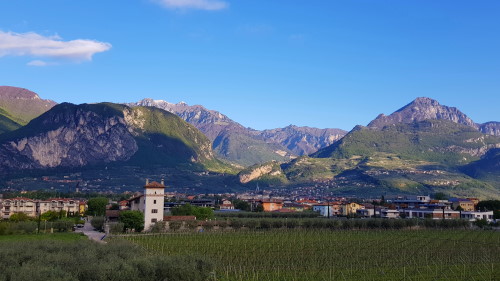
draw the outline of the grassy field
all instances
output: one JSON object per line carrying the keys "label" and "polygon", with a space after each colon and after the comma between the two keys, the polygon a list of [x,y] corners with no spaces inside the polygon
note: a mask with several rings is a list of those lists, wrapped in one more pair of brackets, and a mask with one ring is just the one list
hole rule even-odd
{"label": "grassy field", "polygon": [[215,264],[215,280],[382,280],[500,280],[500,232],[461,230],[387,230],[353,231],[309,230],[271,230],[265,231],[210,232],[198,233],[172,233],[168,234],[125,236],[112,238],[116,240],[125,239],[141,246],[151,252],[166,255],[198,255],[206,258]]}

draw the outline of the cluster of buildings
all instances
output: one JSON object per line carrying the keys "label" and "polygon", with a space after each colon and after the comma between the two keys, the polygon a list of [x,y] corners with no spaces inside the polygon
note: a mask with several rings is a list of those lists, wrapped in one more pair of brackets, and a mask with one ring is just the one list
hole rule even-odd
{"label": "cluster of buildings", "polygon": [[[374,200],[369,203],[359,201],[355,202],[343,197],[322,199],[324,200],[299,197],[294,199],[287,199],[282,197],[262,196],[252,196],[244,195],[236,197],[240,200],[248,202],[252,210],[257,211],[287,213],[313,211],[324,217],[334,217],[341,216],[366,218],[375,217],[391,219],[402,218],[458,219],[466,219],[471,220],[484,219],[488,221],[493,221],[493,211],[483,211],[477,210],[478,198],[454,198],[447,200],[435,200],[428,196],[421,196],[403,197],[385,201]],[[194,206],[214,208],[229,212],[238,211],[229,198],[235,196],[227,196],[217,202],[212,199],[197,198],[188,196],[184,199],[178,200],[171,200],[174,194],[166,193],[163,179],[160,183],[147,180],[142,194],[138,194],[127,200],[118,202],[119,210],[108,210],[106,217],[117,219],[121,210],[138,210],[144,214],[145,230],[156,222],[167,220],[167,215],[172,208],[188,203]],[[86,208],[86,202],[77,199],[55,198],[44,200],[31,199],[22,197],[6,199],[0,198],[0,218],[7,219],[14,213],[24,213],[30,216],[35,217],[48,211],[64,211],[69,215],[84,215]]]}
{"label": "cluster of buildings", "polygon": [[68,216],[83,215],[86,209],[86,203],[80,200],[64,198],[53,198],[45,200],[32,199],[21,197],[15,197],[17,198],[1,199],[0,197],[0,219],[9,219],[14,213],[23,213],[29,216],[34,217],[50,211],[60,212],[61,211],[65,211]]}
{"label": "cluster of buildings", "polygon": [[419,218],[442,219],[467,219],[471,220],[484,219],[489,221],[493,221],[493,211],[480,211],[476,209],[479,200],[476,198],[454,198],[447,200],[434,200],[427,196],[414,196],[410,197],[399,198],[377,205],[370,203],[349,202],[348,200],[342,199],[338,201],[322,201],[311,199],[288,200],[276,199],[244,199],[254,205],[260,204],[265,212],[301,212],[307,210],[311,210],[317,212],[322,216],[327,217],[344,216],[359,217],[363,218],[374,217],[393,219],[400,218]]}

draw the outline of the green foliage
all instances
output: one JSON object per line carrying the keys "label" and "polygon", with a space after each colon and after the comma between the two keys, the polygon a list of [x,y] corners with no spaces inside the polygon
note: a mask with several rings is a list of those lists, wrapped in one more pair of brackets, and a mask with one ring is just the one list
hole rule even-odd
{"label": "green foliage", "polygon": [[106,211],[106,207],[109,201],[108,198],[102,197],[95,197],[97,198],[92,198],[88,200],[87,204],[88,208],[87,213],[92,216],[104,216]]}
{"label": "green foliage", "polygon": [[7,132],[13,131],[22,126],[10,118],[7,112],[0,108],[0,134]]}
{"label": "green foliage", "polygon": [[[287,158],[276,153],[276,151],[287,151],[287,149],[280,145],[268,143],[260,139],[238,131],[236,132],[230,130],[221,132],[213,142],[213,149],[219,155],[232,162],[234,162],[244,166],[249,166],[258,163],[265,163],[271,161],[283,162],[288,160]],[[252,149],[248,149],[248,147],[252,147]]]}
{"label": "green foliage", "polygon": [[442,192],[438,192],[434,194],[433,197],[436,200],[446,200],[448,199],[448,195]]}
{"label": "green foliage", "polygon": [[120,222],[116,223],[111,223],[109,224],[110,228],[110,233],[115,234],[119,234],[124,232],[125,228],[124,229],[124,224]]}
{"label": "green foliage", "polygon": [[483,211],[493,211],[494,213],[494,219],[500,219],[500,200],[487,200],[483,201],[480,201],[477,206],[477,209]]}
{"label": "green foliage", "polygon": [[203,220],[210,219],[214,218],[214,213],[212,209],[208,207],[202,207],[192,206],[191,204],[187,203],[174,208],[171,211],[172,215],[177,216],[195,216],[199,220]]}
{"label": "green foliage", "polygon": [[132,244],[122,241],[117,241],[103,245],[86,240],[82,240],[71,243],[59,241],[43,240],[41,241],[25,241],[6,243],[0,242],[0,280],[44,280],[48,277],[52,280],[107,280],[111,281],[132,280],[139,280],[200,281],[208,279],[213,267],[206,259],[194,256],[179,255],[175,257],[169,257],[153,255]]}
{"label": "green foliage", "polygon": [[60,210],[62,211],[48,211],[44,213],[40,216],[40,219],[44,221],[55,221],[63,218],[66,217],[66,211],[64,210]]}
{"label": "green foliage", "polygon": [[247,211],[247,212],[251,211],[251,207],[249,203],[245,201],[237,199],[236,199],[232,202],[236,210],[237,209],[238,209],[242,211]]}
{"label": "green foliage", "polygon": [[23,222],[28,221],[32,219],[33,219],[26,214],[21,212],[22,213],[15,213],[10,216],[9,220],[15,222]]}
{"label": "green foliage", "polygon": [[144,216],[142,212],[138,211],[137,211],[128,210],[120,212],[119,219],[119,221],[124,224],[124,228],[130,230],[134,229],[137,232],[141,232],[144,228]]}
{"label": "green foliage", "polygon": [[105,220],[105,219],[106,218],[102,217],[97,216],[99,217],[94,217],[91,219],[91,223],[92,227],[99,231],[103,231]]}

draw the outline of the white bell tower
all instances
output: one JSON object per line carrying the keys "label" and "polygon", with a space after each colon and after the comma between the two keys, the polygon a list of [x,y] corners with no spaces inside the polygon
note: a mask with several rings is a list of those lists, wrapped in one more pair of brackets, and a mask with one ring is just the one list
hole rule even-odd
{"label": "white bell tower", "polygon": [[164,197],[165,189],[164,180],[162,179],[160,183],[154,181],[149,183],[149,180],[146,180],[146,184],[144,187],[144,198],[143,196],[144,204],[144,230],[147,231],[158,221],[163,221],[164,213]]}

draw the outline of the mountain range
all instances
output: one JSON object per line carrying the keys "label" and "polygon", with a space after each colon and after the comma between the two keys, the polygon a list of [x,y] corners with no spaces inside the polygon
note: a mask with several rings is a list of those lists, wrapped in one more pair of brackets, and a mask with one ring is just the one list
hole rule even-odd
{"label": "mountain range", "polygon": [[212,147],[218,156],[229,161],[245,166],[272,161],[288,161],[298,156],[310,154],[333,143],[345,135],[346,131],[339,129],[321,129],[306,127],[289,126],[282,128],[260,131],[245,127],[219,112],[207,109],[200,105],[190,106],[183,102],[175,104],[160,100],[155,100],[146,98],[138,102],[126,104],[130,106],[147,106],[156,107],[174,113],[203,132],[213,143]]}
{"label": "mountain range", "polygon": [[239,176],[241,182],[259,181],[283,184],[293,184],[316,183],[333,188],[338,192],[345,191],[359,194],[390,192],[429,193],[439,191],[464,196],[473,194],[477,196],[500,198],[500,170],[498,148],[500,148],[500,138],[494,129],[497,123],[476,124],[458,109],[441,105],[437,101],[427,98],[418,98],[412,102],[388,116],[380,115],[366,126],[357,126],[337,142],[314,153],[277,166],[272,163],[253,167],[242,171]]}
{"label": "mountain range", "polygon": [[[103,167],[117,167],[115,179],[124,178],[122,171],[145,175],[157,167],[176,169],[174,178],[188,187],[194,183],[198,186],[230,188],[235,185],[244,188],[259,183],[263,186],[299,187],[308,186],[329,190],[336,194],[374,196],[382,194],[422,194],[442,192],[458,196],[477,196],[483,198],[500,198],[500,139],[498,122],[476,123],[458,109],[442,105],[430,98],[418,98],[388,116],[381,114],[366,126],[357,126],[348,133],[341,130],[290,126],[278,129],[260,131],[247,128],[219,112],[207,109],[200,105],[190,106],[184,103],[175,104],[149,99],[127,105],[108,103],[73,105],[68,103],[59,104],[41,99],[34,92],[12,87],[0,87],[0,174],[5,175],[40,170],[45,174],[60,169],[93,169],[101,172]],[[33,111],[23,111],[16,101]],[[193,172],[200,175],[193,178]],[[233,163],[248,167],[244,168]]]}

